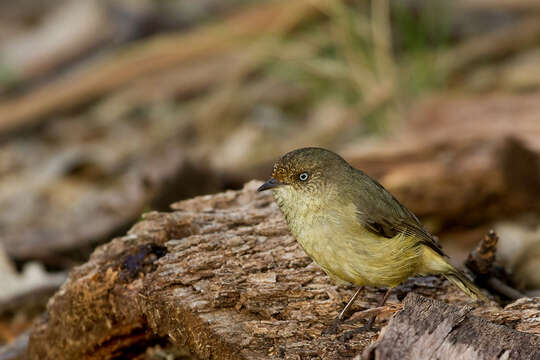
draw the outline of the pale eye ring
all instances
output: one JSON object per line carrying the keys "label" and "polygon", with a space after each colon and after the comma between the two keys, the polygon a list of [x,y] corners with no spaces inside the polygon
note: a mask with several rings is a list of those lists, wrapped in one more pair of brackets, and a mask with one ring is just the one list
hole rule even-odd
{"label": "pale eye ring", "polygon": [[303,172],[299,174],[299,180],[303,181],[307,181],[309,177],[309,174],[307,172]]}

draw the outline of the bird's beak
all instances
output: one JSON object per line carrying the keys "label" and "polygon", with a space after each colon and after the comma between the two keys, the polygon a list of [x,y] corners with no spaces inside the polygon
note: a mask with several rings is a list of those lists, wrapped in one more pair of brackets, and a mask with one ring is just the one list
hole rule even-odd
{"label": "bird's beak", "polygon": [[284,184],[272,177],[269,179],[263,184],[258,188],[257,192],[259,192],[274,188],[275,188]]}

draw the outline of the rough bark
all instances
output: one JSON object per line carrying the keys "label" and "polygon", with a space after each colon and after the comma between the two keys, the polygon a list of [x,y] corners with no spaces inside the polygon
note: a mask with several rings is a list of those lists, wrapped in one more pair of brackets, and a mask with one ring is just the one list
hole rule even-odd
{"label": "rough bark", "polygon": [[410,293],[404,300],[403,309],[391,319],[387,327],[385,327],[376,343],[369,347],[364,354],[365,359],[388,360],[397,359],[402,360],[411,359],[466,360],[497,359],[534,360],[540,358],[540,337],[534,335],[516,331],[504,326],[494,324],[484,319],[469,315],[472,308],[464,307],[460,308]]}
{"label": "rough bark", "polygon": [[[254,191],[260,183],[252,181],[242,190],[201,197],[175,204],[173,213],[149,213],[124,236],[98,248],[87,263],[73,270],[69,279],[49,302],[46,317],[35,326],[31,335],[28,354],[30,359],[63,358],[105,359],[134,353],[136,348],[142,353],[146,347],[165,342],[183,348],[200,358],[227,359],[294,358],[340,358],[357,356],[375,338],[377,331],[349,332],[362,326],[364,317],[359,312],[341,327],[341,332],[336,335],[321,336],[322,332],[332,321],[355,289],[334,286],[327,277],[303,252],[289,233],[281,215],[269,194],[259,194]],[[474,312],[485,318],[532,333],[540,333],[538,318],[538,299],[521,303],[519,311],[503,310],[492,304],[478,305]],[[436,276],[423,279],[411,279],[402,289],[461,305],[473,304],[445,281]],[[383,292],[368,288],[355,305],[355,311],[374,307]],[[382,325],[395,305],[380,315],[378,325]],[[396,304],[395,294],[389,304]]]}

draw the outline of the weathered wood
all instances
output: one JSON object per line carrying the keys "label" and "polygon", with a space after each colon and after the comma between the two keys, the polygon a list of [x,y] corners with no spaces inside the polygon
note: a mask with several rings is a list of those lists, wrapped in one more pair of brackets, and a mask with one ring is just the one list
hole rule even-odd
{"label": "weathered wood", "polygon": [[496,256],[497,245],[499,238],[494,230],[490,230],[487,235],[483,238],[479,244],[469,255],[466,262],[467,267],[472,270],[476,274],[481,275],[485,275],[489,274],[493,267]]}
{"label": "weathered wood", "polygon": [[[332,359],[357,356],[373,340],[377,331],[349,333],[366,322],[363,313],[351,317],[336,335],[321,336],[353,292],[353,288],[336,287],[320,269],[312,263],[289,233],[281,215],[269,194],[255,193],[261,182],[251,182],[242,190],[201,197],[175,204],[173,213],[149,213],[126,235],[98,248],[87,263],[73,270],[69,279],[48,304],[47,315],[34,329],[30,337],[28,358],[106,359],[133,353],[134,349],[144,352],[147,346],[164,342],[176,347],[187,347],[192,354],[203,359],[319,358]],[[410,279],[405,289],[461,305],[474,304],[441,278]],[[540,326],[519,315],[538,316],[539,310],[532,305],[527,312],[507,312],[493,305],[481,304],[476,309],[483,317],[516,327],[523,325],[528,332],[540,332]],[[374,307],[383,292],[368,288],[360,296],[353,310],[362,310]],[[394,295],[389,301],[390,314],[397,301]],[[386,317],[381,314],[376,325],[384,324]]]}
{"label": "weathered wood", "polygon": [[467,307],[461,308],[411,293],[404,300],[403,309],[395,315],[384,329],[376,343],[369,347],[364,354],[364,359],[387,360],[397,359],[425,360],[430,359],[445,360],[508,359],[523,360],[535,360],[540,359],[540,337],[534,335],[516,331],[504,326],[494,324],[484,319],[469,315],[472,309]]}
{"label": "weathered wood", "polygon": [[516,300],[527,296],[512,287],[515,281],[505,268],[498,264],[495,264],[497,245],[499,238],[494,230],[490,230],[473,251],[469,254],[465,264],[476,276],[476,281],[489,289],[491,293],[502,295],[509,299]]}

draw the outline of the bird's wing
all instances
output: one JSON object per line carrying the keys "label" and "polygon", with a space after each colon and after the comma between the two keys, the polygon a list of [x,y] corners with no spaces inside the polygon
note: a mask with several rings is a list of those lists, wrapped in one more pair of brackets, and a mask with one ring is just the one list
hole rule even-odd
{"label": "bird's wing", "polygon": [[[363,186],[352,186],[357,189],[353,195],[353,201],[356,207],[358,220],[370,231],[382,237],[388,238],[392,238],[399,234],[403,234],[416,237],[422,243],[428,246],[438,253],[444,256],[441,246],[423,226],[415,215],[390,194],[383,186],[359,170],[359,181],[364,182]],[[375,186],[365,186],[366,182]]]}

